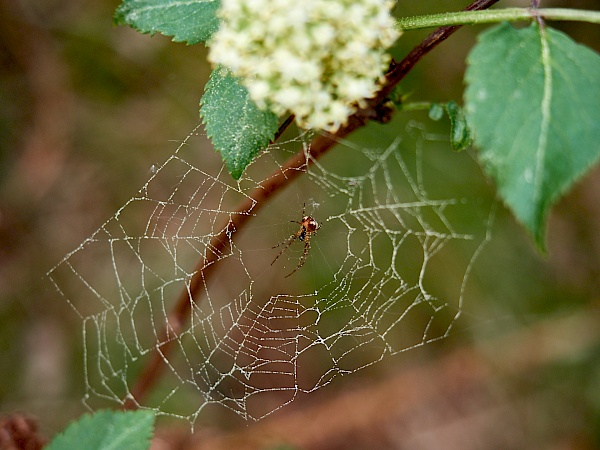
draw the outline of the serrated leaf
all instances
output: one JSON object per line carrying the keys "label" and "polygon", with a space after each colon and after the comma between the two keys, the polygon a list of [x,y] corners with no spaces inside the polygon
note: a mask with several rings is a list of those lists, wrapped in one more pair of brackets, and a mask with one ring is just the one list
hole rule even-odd
{"label": "serrated leaf", "polygon": [[128,25],[141,32],[153,34],[158,33],[173,37],[173,41],[194,44],[205,41],[219,28],[219,20],[216,16],[216,12],[220,5],[220,0],[124,0],[115,12],[114,23]]}
{"label": "serrated leaf", "polygon": [[45,450],[70,450],[75,449],[98,450],[115,450],[119,449],[138,450],[145,450],[149,448],[151,440],[155,415],[153,411],[144,410],[123,412],[117,411],[103,410],[92,415],[86,414],[77,421],[68,426],[66,430],[55,437]]}
{"label": "serrated leaf", "polygon": [[220,152],[229,172],[235,179],[239,179],[246,167],[262,149],[266,148],[274,137],[278,127],[278,117],[270,111],[261,111],[250,98],[246,88],[224,68],[217,68],[212,72],[201,101],[200,115],[206,128],[207,134],[211,139],[216,150]]}
{"label": "serrated leaf", "polygon": [[480,158],[487,172],[496,182],[499,194],[516,216],[532,234],[538,245],[543,248],[547,217],[552,204],[581,177],[600,156],[600,56],[591,50],[574,42],[565,34],[549,28],[540,29],[536,22],[528,28],[518,30],[505,23],[483,33],[468,58],[465,99],[468,122],[472,129]]}

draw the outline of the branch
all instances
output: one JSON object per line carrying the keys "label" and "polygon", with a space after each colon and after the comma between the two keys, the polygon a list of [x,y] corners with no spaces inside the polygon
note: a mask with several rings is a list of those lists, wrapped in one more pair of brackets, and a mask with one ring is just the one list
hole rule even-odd
{"label": "branch", "polygon": [[[307,152],[301,151],[292,157],[259,185],[250,196],[240,203],[221,233],[212,238],[205,257],[201,258],[194,269],[194,274],[188,287],[182,291],[178,298],[174,309],[168,318],[168,324],[159,336],[159,342],[148,363],[139,376],[125,403],[124,409],[136,409],[155,383],[166,366],[166,362],[176,340],[183,330],[189,316],[192,304],[200,302],[200,293],[216,269],[218,260],[230,250],[234,234],[243,229],[247,221],[263,207],[269,198],[294,181],[314,161],[333,147],[340,140],[365,125],[373,116],[373,112],[384,103],[394,87],[403,79],[423,56],[456,31],[460,27],[452,26],[438,29],[417,46],[398,64],[393,64],[387,74],[385,83],[375,98],[368,100],[368,107],[358,111],[348,119],[348,123],[333,134],[323,134],[316,137],[312,142]],[[477,0],[466,8],[467,11],[488,8],[499,0]]]}

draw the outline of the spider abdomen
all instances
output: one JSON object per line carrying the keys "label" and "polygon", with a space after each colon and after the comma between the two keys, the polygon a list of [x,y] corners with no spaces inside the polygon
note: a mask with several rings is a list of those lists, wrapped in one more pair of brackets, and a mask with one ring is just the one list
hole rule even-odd
{"label": "spider abdomen", "polygon": [[302,226],[305,232],[309,232],[311,233],[316,231],[319,227],[317,221],[312,218],[312,217],[308,216],[304,217],[301,223]]}

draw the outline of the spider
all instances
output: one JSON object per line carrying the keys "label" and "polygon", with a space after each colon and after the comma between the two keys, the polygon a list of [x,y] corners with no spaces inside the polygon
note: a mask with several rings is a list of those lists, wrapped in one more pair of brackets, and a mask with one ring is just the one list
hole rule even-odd
{"label": "spider", "polygon": [[301,221],[289,221],[301,225],[300,229],[295,233],[291,235],[288,239],[273,247],[273,249],[285,244],[285,246],[272,262],[272,266],[277,260],[289,247],[294,241],[296,239],[304,242],[304,249],[297,266],[293,271],[284,277],[285,278],[289,277],[304,265],[307,256],[311,248],[310,241],[312,236],[321,227],[313,217],[305,215],[305,205],[304,203]]}

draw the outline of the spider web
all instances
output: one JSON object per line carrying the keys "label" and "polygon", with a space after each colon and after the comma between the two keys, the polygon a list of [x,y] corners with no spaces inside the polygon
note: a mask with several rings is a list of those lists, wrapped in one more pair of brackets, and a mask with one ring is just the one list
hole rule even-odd
{"label": "spider web", "polygon": [[[342,375],[354,373],[389,356],[447,337],[460,314],[471,267],[489,237],[491,215],[478,201],[470,202],[467,197],[447,198],[445,183],[435,186],[443,167],[428,178],[424,172],[423,153],[446,139],[427,133],[420,124],[410,123],[403,143],[396,138],[387,148],[375,149],[346,142],[306,169],[307,173],[254,216],[245,229],[235,234],[229,250],[218,257],[215,275],[203,285],[182,333],[167,337],[175,343],[174,351],[163,358],[166,367],[159,386],[139,406],[188,420],[193,425],[207,407],[220,406],[248,420],[257,420],[287,405],[299,396],[316,391]],[[81,318],[84,353],[85,402],[90,408],[132,400],[132,385],[150,355],[163,344],[160,335],[180,293],[188,291],[196,262],[211,251],[210,240],[221,233],[241,200],[247,200],[259,183],[258,175],[276,171],[290,154],[306,147],[310,136],[301,135],[262,154],[239,181],[233,181],[222,167],[208,168],[206,153],[198,148],[206,141],[196,128],[163,165],[155,169],[147,184],[103,225],[48,273],[53,285]],[[312,248],[302,269],[285,278],[298,264],[304,244],[295,242],[271,265],[279,250],[272,248],[298,231],[303,206],[322,226],[311,240]],[[448,143],[443,142],[443,152],[448,155]]]}

